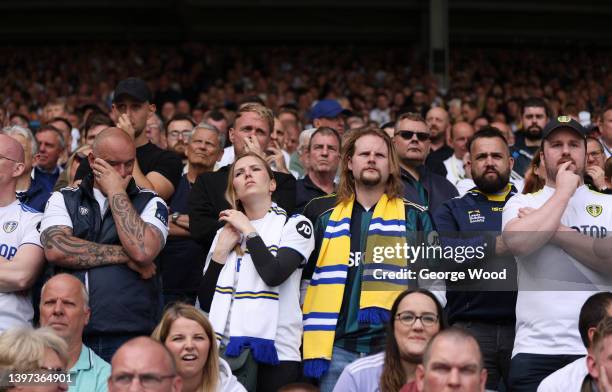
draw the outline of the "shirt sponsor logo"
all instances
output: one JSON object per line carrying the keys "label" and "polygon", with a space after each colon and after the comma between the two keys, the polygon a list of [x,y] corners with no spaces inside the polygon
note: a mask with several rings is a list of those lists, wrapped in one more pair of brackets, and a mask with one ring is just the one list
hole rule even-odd
{"label": "shirt sponsor logo", "polygon": [[155,217],[158,219],[166,226],[168,225],[168,211],[166,207],[163,203],[158,201],[156,207]]}
{"label": "shirt sponsor logo", "polygon": [[89,211],[88,208],[84,207],[80,206],[82,207],[79,207],[79,211],[80,215],[84,216],[87,215],[88,215]]}
{"label": "shirt sponsor logo", "polygon": [[590,204],[586,206],[586,210],[590,215],[594,217],[597,217],[602,214],[603,208],[601,205],[594,204]]}
{"label": "shirt sponsor logo", "polygon": [[477,223],[483,223],[485,222],[485,218],[480,212],[480,210],[469,210],[468,213],[469,222],[470,224]]}
{"label": "shirt sponsor logo", "polygon": [[18,226],[18,222],[16,221],[8,221],[3,224],[3,229],[6,233],[10,233],[14,231]]}
{"label": "shirt sponsor logo", "polygon": [[310,239],[312,234],[312,229],[311,225],[307,222],[306,221],[302,221],[297,224],[296,229],[299,234],[306,239]]}

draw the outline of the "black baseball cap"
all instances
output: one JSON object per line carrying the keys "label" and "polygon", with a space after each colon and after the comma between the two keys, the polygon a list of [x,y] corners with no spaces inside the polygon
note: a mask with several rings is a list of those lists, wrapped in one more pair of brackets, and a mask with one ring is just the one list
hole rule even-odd
{"label": "black baseball cap", "polygon": [[152,97],[150,90],[145,82],[141,79],[133,77],[130,77],[119,82],[116,87],[114,93],[113,102],[117,102],[119,98],[126,95],[137,101],[142,102],[150,102]]}
{"label": "black baseball cap", "polygon": [[550,134],[559,129],[566,128],[575,131],[581,138],[586,139],[587,135],[587,130],[580,123],[569,116],[563,115],[553,119],[544,127],[542,134],[543,139],[547,138]]}

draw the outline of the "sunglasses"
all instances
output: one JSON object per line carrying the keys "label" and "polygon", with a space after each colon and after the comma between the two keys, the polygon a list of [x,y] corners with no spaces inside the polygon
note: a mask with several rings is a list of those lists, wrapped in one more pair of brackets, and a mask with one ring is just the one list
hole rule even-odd
{"label": "sunglasses", "polygon": [[406,130],[401,130],[395,133],[404,139],[406,140],[410,140],[416,135],[417,139],[422,142],[429,140],[429,133],[425,132],[421,132]]}

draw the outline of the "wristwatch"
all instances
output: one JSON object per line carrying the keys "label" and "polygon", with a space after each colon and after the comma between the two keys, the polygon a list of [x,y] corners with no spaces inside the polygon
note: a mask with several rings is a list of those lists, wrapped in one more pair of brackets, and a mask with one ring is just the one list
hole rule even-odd
{"label": "wristwatch", "polygon": [[172,223],[176,223],[180,215],[180,213],[179,212],[175,212],[171,215],[171,219]]}
{"label": "wristwatch", "polygon": [[255,231],[248,233],[245,237],[247,241],[251,239],[259,236],[259,234]]}

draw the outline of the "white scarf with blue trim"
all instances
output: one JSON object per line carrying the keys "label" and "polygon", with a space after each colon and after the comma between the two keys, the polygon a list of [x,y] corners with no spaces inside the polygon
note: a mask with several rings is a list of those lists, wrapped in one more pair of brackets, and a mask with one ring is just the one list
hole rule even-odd
{"label": "white scarf with blue trim", "polygon": [[[279,312],[279,292],[278,287],[269,287],[261,278],[256,270],[246,247],[246,239],[240,244],[245,254],[240,257],[234,250],[229,256],[219,276],[216,287],[210,311],[209,318],[219,340],[227,343],[226,355],[230,357],[238,357],[244,348],[249,347],[255,360],[261,363],[276,365],[280,362],[274,343],[277,331]],[[272,254],[276,255],[283,228],[287,220],[287,213],[274,203],[264,218],[251,222]],[[219,232],[213,242],[207,260],[208,264],[215,248]]]}

